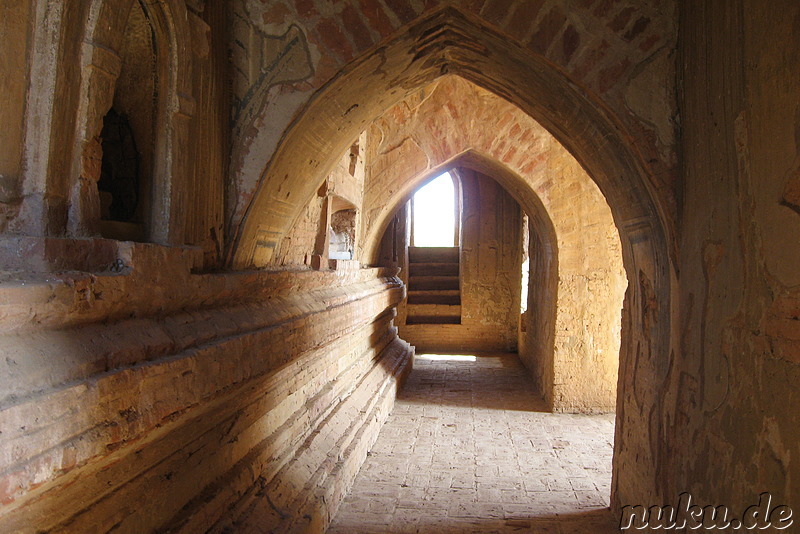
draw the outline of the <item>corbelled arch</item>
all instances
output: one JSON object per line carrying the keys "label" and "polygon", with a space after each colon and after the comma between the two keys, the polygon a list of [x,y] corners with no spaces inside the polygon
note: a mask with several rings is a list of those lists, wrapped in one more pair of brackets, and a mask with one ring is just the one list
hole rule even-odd
{"label": "corbelled arch", "polygon": [[[579,162],[600,188],[610,207],[622,241],[623,258],[629,282],[624,305],[617,412],[614,501],[629,498],[645,499],[660,497],[649,482],[664,459],[657,432],[638,431],[667,423],[668,409],[661,394],[668,378],[672,351],[675,308],[671,302],[673,270],[669,245],[673,231],[667,208],[658,200],[656,181],[621,122],[590,93],[541,56],[521,47],[518,43],[449,7],[415,24],[394,39],[351,63],[317,94],[285,132],[273,156],[263,163],[263,176],[242,220],[230,221],[228,263],[233,268],[268,266],[280,241],[346,148],[381,112],[422,86],[445,74],[456,74],[512,102],[545,127]],[[264,115],[253,124],[266,124]]]}
{"label": "corbelled arch", "polygon": [[[392,219],[407,201],[411,199],[414,193],[432,179],[451,169],[458,168],[468,168],[493,178],[518,202],[524,211],[532,220],[533,226],[540,232],[552,253],[553,258],[557,259],[558,238],[557,233],[547,209],[540,198],[521,176],[507,165],[492,156],[470,148],[410,175],[394,190],[380,189],[387,194],[385,201],[379,206],[380,213],[375,215],[375,219],[364,224],[365,235],[360,255],[362,263],[373,263],[379,259],[381,238],[387,229]],[[365,209],[370,206],[365,203]]]}
{"label": "corbelled arch", "polygon": [[655,181],[633,149],[622,126],[595,100],[550,63],[476,21],[470,20],[456,10],[448,8],[418,23],[389,43],[354,61],[320,91],[286,131],[273,157],[263,163],[262,179],[242,221],[232,221],[229,261],[236,268],[268,265],[274,249],[312,193],[334,166],[337,155],[343,153],[352,141],[374,118],[413,91],[446,74],[456,74],[514,103],[549,130],[584,166],[606,196],[620,228],[634,221],[637,226],[644,220],[653,218],[655,228],[665,230],[669,220],[651,194]]}

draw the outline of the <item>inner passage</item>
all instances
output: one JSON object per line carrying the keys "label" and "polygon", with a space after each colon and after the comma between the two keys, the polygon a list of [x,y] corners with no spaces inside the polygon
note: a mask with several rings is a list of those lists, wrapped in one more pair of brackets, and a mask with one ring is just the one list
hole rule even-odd
{"label": "inner passage", "polygon": [[445,172],[418,190],[413,197],[413,226],[414,246],[421,247],[454,247],[455,235],[455,217],[456,211],[454,183],[449,173]]}
{"label": "inner passage", "polygon": [[516,354],[496,353],[483,355],[417,355],[410,376],[376,442],[329,529],[328,534],[377,533],[549,532],[603,534],[618,531],[608,509],[615,415],[593,415],[548,413]]}

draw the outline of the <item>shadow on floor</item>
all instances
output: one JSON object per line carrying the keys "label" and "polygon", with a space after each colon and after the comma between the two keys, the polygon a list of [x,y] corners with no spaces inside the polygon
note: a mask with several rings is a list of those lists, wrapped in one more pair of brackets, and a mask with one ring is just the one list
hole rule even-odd
{"label": "shadow on floor", "polygon": [[604,534],[618,531],[608,507],[609,503],[614,426],[614,415],[555,414],[544,411],[544,403],[534,390],[526,371],[515,354],[451,358],[419,357],[387,421],[331,525],[330,534],[385,533],[417,533],[424,534],[518,532],[573,534]]}
{"label": "shadow on floor", "polygon": [[350,524],[344,527],[338,525],[331,528],[327,534],[460,534],[471,533],[475,534],[510,533],[555,534],[610,534],[620,532],[617,522],[608,508],[582,511],[554,516],[536,516],[526,517],[524,513],[510,518],[474,517],[419,517],[418,513],[409,513],[408,517],[393,516],[393,522]]}
{"label": "shadow on floor", "polygon": [[405,402],[458,407],[533,412],[548,412],[547,406],[541,394],[536,389],[526,370],[516,355],[508,353],[488,353],[474,355],[452,354],[418,354],[414,362],[414,370],[398,399]]}

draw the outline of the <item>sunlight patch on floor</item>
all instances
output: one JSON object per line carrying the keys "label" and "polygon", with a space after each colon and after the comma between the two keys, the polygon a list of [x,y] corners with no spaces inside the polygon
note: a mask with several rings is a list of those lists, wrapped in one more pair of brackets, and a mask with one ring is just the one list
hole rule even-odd
{"label": "sunlight patch on floor", "polygon": [[446,354],[417,354],[414,358],[418,360],[441,361],[451,361],[474,362],[476,361],[476,356],[472,355]]}

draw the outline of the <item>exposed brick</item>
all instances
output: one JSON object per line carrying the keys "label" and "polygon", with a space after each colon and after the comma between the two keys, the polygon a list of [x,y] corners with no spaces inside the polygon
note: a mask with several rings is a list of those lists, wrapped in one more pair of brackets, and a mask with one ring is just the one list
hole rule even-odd
{"label": "exposed brick", "polygon": [[[598,243],[605,243],[614,227],[610,211],[602,208],[604,215],[593,213],[591,217],[602,217],[603,223],[590,224],[586,218],[580,225],[573,216],[579,208],[587,216],[590,205],[598,209],[603,205],[599,192],[578,164],[543,128],[517,108],[458,77],[448,77],[409,96],[386,112],[378,121],[382,143],[392,150],[378,149],[369,159],[379,174],[365,191],[364,207],[367,242],[381,242],[380,237],[371,237],[384,227],[382,222],[399,199],[396,187],[396,181],[419,180],[435,167],[449,161],[460,166],[458,155],[473,150],[504,165],[516,175],[532,182],[537,196],[544,204],[559,235],[567,236],[566,241],[581,240],[582,245],[576,248],[566,247],[559,252],[559,269],[580,269],[598,253]],[[461,301],[462,325],[436,325],[435,330],[425,325],[404,324],[404,303],[398,308],[398,322],[404,336],[420,346],[458,349],[466,343],[488,349],[496,347],[498,327],[491,331],[481,324],[500,313],[475,314],[467,296],[473,283],[465,281]],[[624,284],[621,257],[611,260],[597,260],[598,264],[609,265],[593,272],[616,288],[613,299],[621,303]],[[604,378],[591,378],[604,385],[592,389],[605,406],[613,406],[614,362],[603,371]],[[479,251],[481,265],[487,266],[483,278],[493,279],[494,254],[500,255],[503,248],[498,244],[490,254],[479,246],[466,246]],[[588,327],[596,333],[588,334],[586,323],[581,322],[579,337],[591,335],[593,344],[604,338],[611,344],[615,338],[607,331]],[[468,216],[462,228],[462,237],[472,235],[478,216]],[[618,308],[611,312],[598,309],[589,313],[595,315],[610,313],[605,323],[619,320]],[[564,271],[559,275],[564,284],[580,284],[580,276],[573,277]],[[558,403],[581,396],[562,388]],[[573,310],[556,314],[564,319],[581,315]],[[505,287],[500,283],[492,283],[494,300],[501,299],[496,288]],[[486,223],[484,241],[491,242],[491,224]],[[473,193],[467,184],[461,183],[467,201]],[[528,347],[529,361],[536,363],[535,348]],[[488,206],[499,196],[480,200]],[[527,328],[532,332],[538,329],[532,321]],[[467,125],[479,124],[482,128],[471,130]],[[614,354],[618,349],[612,348],[601,352]],[[590,201],[588,196],[597,194],[597,201]],[[583,399],[577,403],[584,406],[590,401]],[[511,217],[488,218],[509,221]],[[474,272],[465,265],[463,273]],[[373,257],[373,251],[367,251],[365,257]],[[509,278],[516,269],[507,269]],[[514,233],[508,227],[503,234]]]}
{"label": "exposed brick", "polygon": [[289,8],[285,4],[279,3],[273,6],[267,11],[263,14],[263,22],[266,24],[270,24],[281,23],[285,21],[290,14]]}
{"label": "exposed brick", "polygon": [[605,18],[613,7],[618,4],[621,0],[599,0],[593,12],[594,15],[599,18]]}
{"label": "exposed brick", "polygon": [[580,44],[580,35],[574,26],[570,25],[565,28],[563,35],[563,51],[565,63],[569,63]]}
{"label": "exposed brick", "polygon": [[313,0],[295,0],[295,8],[299,16],[303,18],[310,18],[319,14]]}
{"label": "exposed brick", "polygon": [[329,19],[321,19],[316,26],[316,31],[323,43],[340,58],[346,61],[353,57],[353,51],[346,37],[335,20]]}
{"label": "exposed brick", "polygon": [[584,78],[598,66],[603,64],[603,61],[607,54],[611,46],[606,40],[596,44],[589,49],[585,54],[581,56],[581,60],[577,67],[573,70],[573,74],[577,77]]}
{"label": "exposed brick", "polygon": [[481,15],[489,22],[495,25],[501,25],[508,15],[510,4],[507,0],[487,0],[487,1],[481,10]]}
{"label": "exposed brick", "polygon": [[[559,306],[551,322],[538,309],[505,325],[522,323],[521,351],[550,398],[566,404],[578,374],[584,387],[598,375],[592,366],[610,354],[621,358],[613,506],[639,501],[642,505],[690,488],[741,510],[762,490],[786,493],[775,498],[798,496],[798,1],[548,0],[533,20],[520,15],[532,0],[204,0],[122,2],[8,0],[0,7],[0,33],[10,48],[0,58],[0,260],[20,268],[4,269],[0,285],[0,531],[322,532],[391,407],[404,349],[396,346],[391,308],[402,298],[389,270],[379,275],[344,263],[331,272],[226,272],[222,266],[279,268],[272,248],[281,241],[307,265],[307,240],[320,232],[318,205],[302,209],[336,156],[383,108],[444,72],[439,47],[415,48],[417,35],[396,32],[402,22],[410,26],[443,5],[438,21],[453,15],[470,42],[450,33],[458,59],[475,53],[473,64],[459,64],[460,72],[521,106],[502,130],[492,131],[510,107],[487,93],[484,100],[411,100],[394,114],[419,127],[382,147],[383,190],[372,184],[372,211],[448,156],[498,171],[538,218],[531,234],[536,274],[558,253],[554,282],[531,301]],[[377,523],[388,513],[405,530],[433,516],[420,532],[487,530],[597,532],[596,525],[569,525],[597,503],[597,493],[582,473],[591,457],[565,466],[565,478],[524,473],[524,489],[505,479],[518,476],[526,464],[509,462],[503,452],[520,452],[534,442],[510,443],[500,435],[490,450],[492,461],[475,466],[475,478],[431,468],[423,505],[472,490],[477,502],[453,502],[438,511],[456,524],[439,521],[434,515],[394,511],[384,492],[360,501]],[[159,104],[177,102],[179,113],[127,112],[132,122],[153,120],[138,136],[145,170],[158,169],[141,211],[148,234],[165,246],[100,239],[96,182],[104,165],[98,137],[104,113],[114,104],[153,103],[153,72],[172,72],[158,92]],[[631,276],[620,330],[623,350],[614,350],[599,324],[621,325],[599,305],[615,299],[599,281],[603,272],[582,271],[605,245],[618,252],[623,244]],[[597,176],[625,235],[616,242],[614,225],[584,223],[606,205],[570,155],[526,116],[524,110],[552,123]],[[451,401],[476,400],[455,390],[418,410],[426,416],[448,416]],[[528,411],[505,409],[494,418],[551,432]],[[396,44],[343,69],[355,52],[392,33]],[[538,468],[571,452],[560,439],[534,458]],[[568,509],[518,507],[518,500],[543,493]],[[425,340],[457,342],[457,327],[416,334]],[[444,460],[465,463],[459,442],[436,441],[448,455]],[[709,242],[722,251],[713,269],[702,271],[703,251]],[[558,7],[568,20],[554,25],[532,23]],[[610,379],[582,388],[587,395],[608,395]],[[496,269],[495,250],[479,249],[490,275]],[[148,22],[172,22],[169,43]],[[167,54],[128,53],[154,41]],[[478,327],[469,334],[486,344],[496,333]],[[532,56],[516,36],[536,35]],[[369,476],[395,476],[385,464]],[[494,226],[516,222],[514,217],[493,217]],[[531,521],[531,513],[547,512],[542,526]],[[483,25],[504,24],[499,38]],[[418,444],[397,442],[397,455]],[[411,117],[421,107],[434,121]]]}
{"label": "exposed brick", "polygon": [[402,24],[407,24],[416,18],[417,14],[413,7],[411,5],[408,0],[383,0],[387,6],[399,19]]}
{"label": "exposed brick", "polygon": [[796,341],[791,341],[779,338],[773,341],[772,344],[775,347],[777,355],[787,361],[796,364],[800,364],[800,342]]}
{"label": "exposed brick", "polygon": [[617,33],[621,32],[629,23],[630,19],[634,12],[634,8],[630,7],[626,7],[618,13],[608,25],[611,30]]}
{"label": "exposed brick", "polygon": [[[513,354],[490,354],[478,355],[475,362],[429,360],[427,355],[417,356],[406,385],[350,493],[332,522],[329,534],[349,534],[363,530],[366,524],[375,524],[375,532],[390,525],[402,525],[402,531],[432,533],[444,530],[451,532],[550,532],[608,534],[618,531],[615,520],[606,508],[609,502],[614,417],[607,415],[568,415],[549,413],[527,380],[526,370]],[[553,513],[558,510],[568,511],[578,503],[582,513]],[[558,445],[558,454],[553,454],[553,445]]]}
{"label": "exposed brick", "polygon": [[485,0],[463,0],[462,4],[465,10],[473,13],[477,14],[481,13],[481,11],[485,3]]}
{"label": "exposed brick", "polygon": [[790,318],[795,320],[800,319],[800,295],[793,295],[788,293],[779,296],[773,304],[773,312],[776,316]]}
{"label": "exposed brick", "polygon": [[344,8],[341,13],[342,20],[346,30],[352,37],[359,51],[365,50],[373,45],[369,30],[364,24],[358,11],[352,5],[348,4]]}
{"label": "exposed brick", "polygon": [[539,22],[539,28],[531,38],[527,46],[532,50],[542,55],[546,55],[548,49],[560,31],[566,21],[566,17],[559,7],[555,7]]}
{"label": "exposed brick", "polygon": [[506,127],[510,122],[514,120],[514,115],[510,112],[506,112],[501,115],[499,120],[497,122],[497,128],[502,129]]}
{"label": "exposed brick", "polygon": [[359,0],[360,11],[367,19],[371,27],[379,33],[383,37],[390,35],[395,29],[389,18],[383,10],[381,3],[375,0]]}
{"label": "exposed brick", "polygon": [[600,92],[605,92],[615,85],[621,77],[627,70],[630,66],[630,62],[626,57],[626,59],[614,65],[605,68],[600,71],[598,75],[597,85]]}
{"label": "exposed brick", "polygon": [[[255,453],[264,441],[262,417],[278,422],[268,432],[286,433],[274,443],[300,443],[332,401],[328,395],[317,394],[339,372],[342,384],[364,384],[344,396],[352,406],[326,418],[332,425],[321,429],[328,433],[359,431],[359,416],[373,421],[367,408],[376,392],[385,389],[382,382],[399,380],[400,363],[383,366],[374,360],[392,341],[391,317],[383,313],[392,298],[397,301],[403,293],[376,279],[376,287],[359,273],[294,272],[288,287],[285,273],[260,275],[261,283],[251,276],[194,276],[186,270],[182,281],[173,271],[172,289],[185,285],[205,309],[107,324],[88,325],[54,333],[42,331],[27,342],[44,356],[56,348],[61,362],[96,357],[106,362],[95,371],[85,366],[64,367],[40,379],[50,380],[50,387],[21,384],[40,392],[34,402],[19,403],[0,413],[4,422],[15,417],[28,422],[20,428],[3,423],[3,438],[12,440],[17,453],[31,458],[24,469],[6,474],[2,498],[7,501],[44,481],[81,470],[82,476],[59,490],[64,499],[96,494],[105,502],[124,503],[134,495],[153,490],[152,479],[161,479],[159,488],[171,495],[149,508],[147,517],[138,516],[135,508],[98,505],[89,513],[61,506],[61,512],[44,514],[32,507],[0,517],[0,528],[10,532],[31,521],[68,521],[77,530],[88,530],[114,516],[113,522],[151,530],[192,498],[191,492],[204,488],[229,471],[244,450]],[[226,300],[242,290],[253,295],[266,289],[270,296],[257,303],[239,299],[236,307]],[[334,466],[323,448],[314,463],[298,462],[317,470]],[[111,278],[103,291],[111,298],[114,285],[125,285],[130,275]],[[136,276],[137,284],[147,285],[160,275],[156,269]],[[291,450],[267,449],[263,466]],[[186,413],[190,419],[203,412],[203,424],[174,423]],[[138,441],[159,426],[170,431],[166,436]],[[69,335],[92,343],[54,344],[52,336],[65,341]],[[355,288],[367,281],[367,285],[350,293],[336,289],[335,280]],[[252,359],[254,346],[273,348]],[[93,409],[84,411],[70,409],[71,405],[88,406],[91,398]],[[229,508],[212,506],[197,516],[208,521],[208,510]],[[53,446],[71,436],[82,437],[62,446]],[[300,395],[309,401],[298,404],[288,401]],[[257,462],[246,466],[252,480]],[[220,487],[222,498],[230,499],[233,494]],[[129,310],[136,310],[136,299],[128,299]],[[132,472],[147,472],[147,477],[129,477]],[[202,404],[202,400],[214,397],[215,403]],[[335,459],[345,452],[332,449]],[[347,479],[335,482],[347,488]],[[236,393],[245,381],[249,387]],[[214,309],[214,299],[224,307]],[[39,379],[33,373],[26,380]]]}
{"label": "exposed brick", "polygon": [[546,0],[525,0],[516,9],[507,27],[508,32],[518,38],[522,39],[532,26]]}
{"label": "exposed brick", "polygon": [[523,165],[521,165],[521,169],[523,173],[529,174],[533,173],[536,169],[540,162],[538,159],[534,158],[528,162]]}
{"label": "exposed brick", "polygon": [[650,24],[650,19],[646,17],[640,17],[633,25],[624,35],[624,40],[631,41],[641,34]]}
{"label": "exposed brick", "polygon": [[656,35],[652,35],[641,41],[639,49],[644,52],[648,52],[661,40],[661,36]]}
{"label": "exposed brick", "polygon": [[800,342],[800,319],[776,318],[769,322],[767,330],[770,335],[792,341],[796,342]]}

